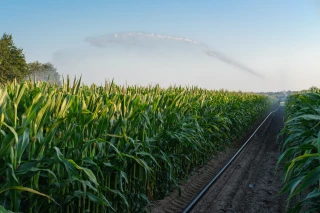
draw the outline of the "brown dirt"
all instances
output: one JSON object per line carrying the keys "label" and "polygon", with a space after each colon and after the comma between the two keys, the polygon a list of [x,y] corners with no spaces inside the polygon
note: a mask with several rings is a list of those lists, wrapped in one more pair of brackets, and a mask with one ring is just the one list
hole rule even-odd
{"label": "brown dirt", "polygon": [[[275,168],[280,152],[279,145],[281,137],[278,140],[277,136],[283,125],[283,110],[282,108],[271,118],[269,118],[263,126],[251,140],[246,147],[217,181],[216,181],[192,210],[191,212],[197,212],[250,213],[264,212],[267,213],[285,212],[286,202],[286,196],[276,196],[282,186],[281,182],[282,166],[276,172]],[[181,212],[212,178],[228,161],[236,152],[241,146],[246,139],[236,141],[232,147],[227,149],[226,152],[218,153],[216,157],[205,166],[195,171],[187,181],[180,186],[182,192],[180,197],[176,189],[165,198],[152,204],[151,208],[151,212],[156,213],[164,212],[166,213]],[[251,134],[248,134],[246,138]]]}

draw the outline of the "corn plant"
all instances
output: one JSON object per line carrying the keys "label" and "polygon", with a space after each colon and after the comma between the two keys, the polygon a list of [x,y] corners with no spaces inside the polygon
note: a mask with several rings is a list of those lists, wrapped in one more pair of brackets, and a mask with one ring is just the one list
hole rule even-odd
{"label": "corn plant", "polygon": [[0,208],[17,212],[142,212],[150,200],[161,199],[193,170],[198,165],[213,157],[216,152],[224,149],[236,138],[241,137],[266,110],[272,101],[269,97],[252,93],[230,92],[224,90],[212,91],[194,87],[171,87],[164,89],[158,86],[149,86],[145,87],[131,86],[126,87],[116,85],[112,82],[106,82],[104,86],[81,85],[81,79],[71,82],[68,77],[61,87],[42,82],[9,83],[0,87]]}
{"label": "corn plant", "polygon": [[317,88],[312,88],[308,91],[306,91],[292,95],[288,99],[286,105],[286,122],[282,133],[286,136],[286,138],[283,143],[283,154],[279,157],[278,164],[285,161],[284,176],[285,184],[281,191],[281,193],[289,192],[288,206],[291,199],[296,196],[298,201],[288,209],[288,212],[297,212],[304,210],[307,212],[320,212],[320,125],[320,92]]}

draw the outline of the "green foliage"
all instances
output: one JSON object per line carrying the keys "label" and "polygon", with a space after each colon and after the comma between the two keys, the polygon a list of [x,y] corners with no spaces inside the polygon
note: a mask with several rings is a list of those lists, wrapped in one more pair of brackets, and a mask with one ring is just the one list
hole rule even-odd
{"label": "green foliage", "polygon": [[25,60],[25,57],[23,53],[23,50],[18,48],[14,45],[12,35],[4,34],[3,35],[0,40],[0,84],[2,84],[15,79],[20,80],[24,79],[27,73],[27,64]]}
{"label": "green foliage", "polygon": [[[242,136],[266,110],[271,102],[267,96],[245,93],[221,91],[211,91],[193,87],[171,87],[165,90],[158,86],[152,87],[122,87],[109,82],[103,87],[80,85],[80,81],[75,80],[72,85],[68,78],[61,87],[44,82],[26,82],[19,84],[15,82],[0,86],[0,205],[11,211],[34,212],[142,212],[149,201],[162,198],[185,177],[196,166],[204,163],[214,155],[216,151],[225,149],[234,139]],[[6,190],[19,188],[29,190]]]}
{"label": "green foliage", "polygon": [[279,158],[278,163],[286,162],[284,173],[284,177],[285,185],[281,191],[281,193],[289,192],[289,197],[288,204],[293,197],[301,193],[304,197],[291,208],[289,212],[298,212],[303,208],[307,208],[309,212],[320,212],[320,125],[320,90],[313,87],[308,91],[304,91],[300,93],[293,94],[288,97],[286,105],[286,121],[283,133],[286,137],[283,143],[284,152]]}
{"label": "green foliage", "polygon": [[41,63],[37,61],[36,62],[28,63],[28,68],[29,78],[32,80],[41,81],[45,81],[51,83],[55,83],[60,86],[61,84],[60,76],[53,64],[49,63]]}

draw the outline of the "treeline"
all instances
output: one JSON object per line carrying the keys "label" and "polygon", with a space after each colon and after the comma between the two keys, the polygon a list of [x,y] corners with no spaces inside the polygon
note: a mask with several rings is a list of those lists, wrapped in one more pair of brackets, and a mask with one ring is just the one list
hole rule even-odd
{"label": "treeline", "polygon": [[49,63],[41,63],[37,61],[35,62],[27,63],[22,48],[19,48],[14,44],[12,35],[4,33],[0,40],[0,84],[4,84],[4,83],[13,81],[15,78],[18,82],[23,80],[28,79],[35,81],[46,81],[51,83],[55,83],[61,86],[61,79],[59,74],[53,64]]}
{"label": "treeline", "polygon": [[297,92],[293,91],[288,90],[288,91],[271,92],[260,92],[256,94],[261,94],[270,96],[275,98],[281,101],[283,101],[287,98],[286,97],[294,93],[295,93]]}

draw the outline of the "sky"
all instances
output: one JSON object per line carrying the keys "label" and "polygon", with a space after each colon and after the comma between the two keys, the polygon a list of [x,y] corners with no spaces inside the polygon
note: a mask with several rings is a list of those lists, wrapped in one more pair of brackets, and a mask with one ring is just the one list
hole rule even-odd
{"label": "sky", "polygon": [[16,46],[23,48],[27,62],[52,62],[62,76],[81,76],[85,84],[104,84],[105,80],[114,80],[117,84],[140,85],[159,84],[163,87],[174,85],[191,85],[209,89],[223,89],[259,92],[308,89],[312,86],[320,87],[320,0],[270,0],[266,1],[246,0],[183,0],[119,0],[89,1],[79,0],[75,1],[49,0],[45,1],[35,0],[0,0],[0,33],[12,34]]}

